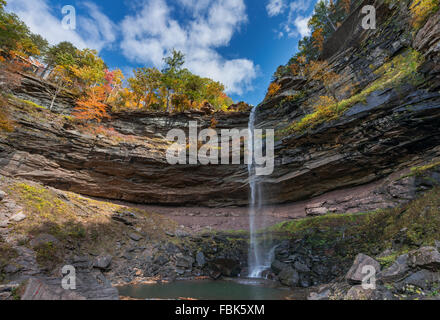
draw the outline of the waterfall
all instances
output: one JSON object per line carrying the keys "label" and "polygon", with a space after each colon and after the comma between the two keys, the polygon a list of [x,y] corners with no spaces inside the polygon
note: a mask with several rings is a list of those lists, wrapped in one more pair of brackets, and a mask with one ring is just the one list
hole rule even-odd
{"label": "waterfall", "polygon": [[[263,203],[263,193],[258,182],[258,177],[255,172],[254,149],[254,136],[255,122],[257,107],[255,107],[251,110],[248,127],[249,132],[248,145],[248,168],[250,191],[249,213],[250,231],[250,244],[248,258],[249,278],[260,278],[264,270],[269,269],[273,259],[275,248],[268,253],[266,252],[265,248],[257,238],[257,234],[258,228],[264,227],[264,216],[262,215]],[[266,235],[261,235],[263,241],[266,240]]]}

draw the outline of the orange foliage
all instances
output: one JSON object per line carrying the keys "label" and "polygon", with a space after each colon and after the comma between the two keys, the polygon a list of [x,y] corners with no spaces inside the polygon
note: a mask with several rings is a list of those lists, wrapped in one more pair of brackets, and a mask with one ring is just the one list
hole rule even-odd
{"label": "orange foliage", "polygon": [[214,117],[213,119],[212,117],[211,122],[210,128],[215,129],[218,124],[218,122]]}
{"label": "orange foliage", "polygon": [[1,56],[2,60],[0,62],[0,73],[2,81],[1,86],[3,90],[9,90],[13,88],[17,87],[21,85],[22,76],[21,74],[24,70],[24,69],[30,65],[19,57],[10,52],[10,57],[8,60]]}
{"label": "orange foliage", "polygon": [[342,0],[342,5],[347,14],[349,14],[351,9],[351,0]]}
{"label": "orange foliage", "polygon": [[298,64],[294,63],[289,66],[290,70],[293,75],[298,75],[300,72],[300,66]]}
{"label": "orange foliage", "polygon": [[7,101],[4,97],[0,95],[0,108],[1,106],[0,113],[0,131],[12,132],[14,130],[13,123],[7,110],[6,109]]}
{"label": "orange foliage", "polygon": [[312,35],[314,44],[318,49],[321,53],[323,51],[324,43],[324,32],[323,28],[317,28],[313,33]]}
{"label": "orange foliage", "polygon": [[317,81],[321,81],[328,92],[332,94],[332,95],[336,100],[336,95],[333,89],[332,89],[336,83],[341,78],[338,74],[332,71],[327,61],[311,61],[306,67],[306,73],[309,79]]}
{"label": "orange foliage", "polygon": [[105,88],[101,86],[89,88],[86,96],[79,99],[76,103],[77,105],[75,109],[73,114],[77,119],[84,120],[95,120],[100,123],[103,118],[109,118],[107,111],[107,105],[104,103],[106,98],[106,92]]}
{"label": "orange foliage", "polygon": [[439,0],[413,0],[410,6],[410,9],[412,17],[412,25],[417,29],[423,26],[428,17],[433,13],[439,10]]}
{"label": "orange foliage", "polygon": [[274,82],[269,85],[267,96],[271,97],[278,93],[278,92],[281,88],[281,85],[278,84]]}

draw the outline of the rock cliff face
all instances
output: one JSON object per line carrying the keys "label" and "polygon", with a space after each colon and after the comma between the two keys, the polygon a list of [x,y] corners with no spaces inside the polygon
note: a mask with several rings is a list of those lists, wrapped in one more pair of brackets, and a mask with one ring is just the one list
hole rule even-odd
{"label": "rock cliff face", "polygon": [[[348,37],[351,46],[331,56],[328,63],[342,78],[337,85],[339,95],[343,96],[342,89],[350,84],[362,90],[378,77],[373,72],[386,61],[400,54],[410,47],[417,50],[425,57],[425,61],[419,70],[425,79],[418,85],[407,83],[402,84],[397,87],[372,92],[365,100],[355,105],[336,120],[326,122],[306,132],[281,136],[276,146],[276,168],[273,175],[261,181],[266,188],[265,199],[270,202],[284,202],[304,199],[333,190],[366,183],[380,179],[401,168],[409,166],[423,159],[428,161],[439,156],[440,131],[438,125],[440,118],[440,99],[439,88],[440,70],[438,62],[440,46],[438,24],[440,17],[439,13],[432,17],[421,30],[413,36],[407,24],[407,11],[403,8],[384,8],[385,4],[379,7],[382,14],[377,30],[366,32],[356,32],[356,27]],[[306,83],[303,79],[295,78],[280,79],[282,89],[279,95],[266,100],[260,105],[257,117],[259,127],[282,129],[312,111],[306,107],[317,96],[325,95],[324,89],[315,83]],[[299,94],[300,98],[293,101],[284,100],[286,96]]]}
{"label": "rock cliff face", "polygon": [[[331,38],[325,52],[332,69],[343,76],[338,84],[338,95],[344,96],[342,89],[350,83],[360,91],[377,79],[375,70],[389,60],[410,48],[418,50],[426,60],[419,70],[425,79],[416,85],[407,83],[395,88],[374,91],[363,101],[355,105],[336,120],[324,123],[303,133],[278,135],[276,146],[276,168],[271,176],[261,178],[267,202],[273,204],[292,202],[313,197],[330,191],[364,184],[382,179],[394,172],[422,162],[427,162],[440,156],[440,132],[438,124],[440,120],[439,13],[432,17],[421,30],[413,35],[409,25],[407,9],[394,7],[380,2],[378,29],[360,32],[351,19],[346,20],[347,40],[342,44]],[[187,128],[189,121],[197,121],[200,128],[210,127],[213,117],[218,123],[215,129],[247,127],[249,112],[224,114],[185,113],[172,115],[153,113],[115,113],[103,127],[114,128],[115,135],[88,134],[81,130],[66,117],[73,105],[73,97],[65,92],[55,104],[56,115],[42,109],[29,111],[29,107],[17,102],[11,102],[17,127],[14,132],[0,136],[0,174],[35,180],[54,187],[87,195],[149,204],[219,206],[248,205],[248,178],[246,165],[184,165],[172,166],[166,163],[165,151],[168,144],[164,137],[170,129]],[[279,131],[311,112],[309,105],[311,101],[324,93],[324,88],[318,83],[299,78],[280,79],[282,88],[278,95],[266,100],[258,107],[257,126],[261,128],[274,128]],[[50,102],[43,83],[27,76],[16,93],[20,98],[34,101],[46,108]],[[299,98],[293,100],[285,99],[295,95]]]}
{"label": "rock cliff face", "polygon": [[[166,149],[169,144],[164,137],[169,130],[179,128],[185,129],[189,121],[197,121],[200,127],[207,127],[213,117],[197,113],[172,115],[158,114],[114,114],[111,125],[114,129],[110,135],[96,135],[81,131],[64,118],[50,115],[47,111],[42,109],[30,113],[27,106],[16,105],[13,112],[17,129],[12,133],[2,137],[0,144],[0,172],[5,175],[35,180],[54,187],[79,193],[111,199],[125,200],[140,203],[151,203],[177,205],[187,204],[222,205],[234,204],[247,197],[246,190],[246,168],[238,166],[213,166],[169,165],[166,160]],[[218,129],[232,127],[247,127],[248,113],[239,113],[230,115],[220,114],[215,116],[220,123]]]}

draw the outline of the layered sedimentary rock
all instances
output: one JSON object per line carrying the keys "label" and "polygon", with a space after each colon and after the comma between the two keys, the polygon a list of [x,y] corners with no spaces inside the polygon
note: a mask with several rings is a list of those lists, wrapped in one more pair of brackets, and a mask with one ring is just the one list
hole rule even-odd
{"label": "layered sedimentary rock", "polygon": [[[265,201],[272,204],[292,202],[313,197],[330,191],[364,184],[381,179],[396,171],[440,157],[439,37],[439,13],[432,17],[421,30],[412,35],[407,9],[382,5],[379,10],[382,14],[377,29],[363,32],[353,26],[346,35],[347,39],[338,51],[334,49],[335,40],[329,40],[328,61],[333,70],[342,76],[338,84],[338,94],[350,83],[361,91],[379,77],[372,71],[409,48],[417,49],[426,59],[419,71],[424,79],[416,85],[408,83],[384,90],[374,91],[363,101],[356,104],[336,120],[326,122],[303,133],[277,134],[274,174],[260,178],[265,191]],[[14,132],[0,136],[0,170],[1,174],[35,180],[58,188],[92,196],[155,204],[216,206],[247,205],[249,189],[247,165],[169,165],[164,154],[169,143],[164,139],[169,130],[178,128],[187,129],[189,121],[197,121],[200,129],[211,127],[215,118],[216,129],[247,128],[249,112],[207,114],[200,112],[175,114],[138,112],[116,113],[102,126],[114,128],[119,138],[84,133],[67,119],[56,121],[41,121],[39,116],[46,113],[44,109],[31,112],[17,105],[12,112],[17,125]],[[278,132],[310,112],[310,101],[326,92],[321,84],[298,77],[281,79],[282,90],[276,96],[266,99],[258,108],[256,126],[262,128],[273,128]],[[35,79],[26,78],[23,87],[15,92],[23,99],[35,101],[47,108],[50,98],[45,92],[44,84]],[[67,115],[73,106],[73,97],[64,92],[53,110]],[[295,95],[300,98],[291,101],[287,98]],[[346,23],[355,23],[349,18]]]}
{"label": "layered sedimentary rock", "polygon": [[[387,14],[381,17],[382,24],[377,29],[359,33],[354,32],[348,40],[353,46],[338,52],[329,59],[332,69],[342,76],[337,85],[339,94],[343,97],[343,88],[351,84],[361,89],[365,88],[378,77],[373,71],[385,62],[411,48],[418,50],[426,59],[419,69],[423,79],[419,84],[404,83],[397,86],[372,92],[365,100],[356,104],[336,120],[325,122],[309,131],[282,135],[276,146],[276,169],[273,175],[261,180],[266,187],[265,198],[271,202],[285,202],[308,198],[327,191],[366,183],[380,179],[401,168],[407,167],[422,160],[428,161],[439,156],[440,131],[438,125],[440,121],[440,70],[438,62],[440,45],[438,23],[440,19],[439,13],[431,17],[424,27],[413,36],[407,22],[407,11],[400,8],[386,8],[382,11]],[[305,83],[299,78],[285,79],[280,80],[282,88],[280,95],[265,100],[259,107],[259,111],[257,116],[259,127],[283,129],[289,124],[299,120],[311,111],[306,107],[314,97],[325,95],[325,89],[314,83]],[[299,99],[291,102],[285,100],[280,104],[287,91],[289,95],[301,94]]]}

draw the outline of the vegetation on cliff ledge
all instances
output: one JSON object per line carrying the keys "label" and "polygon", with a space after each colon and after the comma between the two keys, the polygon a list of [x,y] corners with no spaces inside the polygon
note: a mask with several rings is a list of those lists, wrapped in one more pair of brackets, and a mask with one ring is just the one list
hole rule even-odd
{"label": "vegetation on cliff ledge", "polygon": [[[293,239],[304,239],[313,247],[331,249],[337,255],[350,261],[360,252],[374,256],[379,254],[388,249],[394,249],[394,257],[409,250],[426,245],[434,245],[439,236],[440,224],[440,189],[436,188],[408,204],[397,208],[380,210],[368,213],[352,214],[332,214],[285,222],[269,228],[277,237]],[[389,264],[393,257],[385,257],[381,263]]]}
{"label": "vegetation on cliff ledge", "polygon": [[391,88],[395,88],[407,83],[418,84],[422,77],[417,71],[423,60],[420,54],[414,50],[409,50],[392,59],[374,72],[378,78],[359,93],[354,95],[349,98],[338,101],[334,98],[330,96],[323,96],[318,99],[317,103],[313,106],[314,112],[312,112],[282,131],[281,134],[302,132],[315,127],[325,122],[337,119],[346,111],[355,105],[359,103],[365,102],[369,95],[376,91]]}

